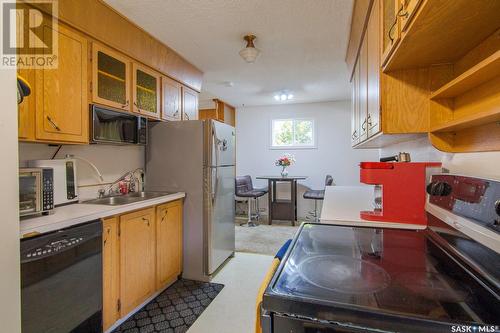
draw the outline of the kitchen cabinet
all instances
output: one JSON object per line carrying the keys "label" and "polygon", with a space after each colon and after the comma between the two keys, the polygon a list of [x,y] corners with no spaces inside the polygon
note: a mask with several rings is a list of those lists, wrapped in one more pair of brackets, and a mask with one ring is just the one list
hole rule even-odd
{"label": "kitchen cabinet", "polygon": [[109,218],[103,219],[103,250],[102,254],[103,260],[103,327],[105,331],[114,324],[120,317],[119,308],[120,307],[119,300],[119,262],[120,258],[119,254],[118,237],[118,217],[111,217]]}
{"label": "kitchen cabinet", "polygon": [[354,72],[351,83],[352,99],[351,104],[352,102],[351,121],[351,144],[352,146],[356,145],[359,141],[359,100],[358,96],[359,92],[359,68],[358,63],[355,63]]}
{"label": "kitchen cabinet", "polygon": [[133,101],[133,111],[140,113],[153,118],[160,118],[160,87],[161,75],[158,73],[144,66],[137,63],[133,63],[133,76],[132,81],[133,95],[132,93]]}
{"label": "kitchen cabinet", "polygon": [[24,98],[23,102],[18,105],[18,136],[20,140],[27,141],[35,141],[35,106],[36,108],[35,99],[35,71],[32,69],[18,69],[18,74],[24,78],[31,86],[32,90],[30,95]]}
{"label": "kitchen cabinet", "polygon": [[214,108],[208,109],[200,109],[198,113],[199,119],[211,119],[220,121],[234,127],[235,125],[235,108],[231,105],[219,99],[213,99],[214,104]]}
{"label": "kitchen cabinet", "polygon": [[103,219],[103,326],[105,330],[112,326],[117,320],[126,316],[149,298],[163,290],[175,281],[182,271],[183,223],[183,203],[181,199],[117,216],[110,217]]}
{"label": "kitchen cabinet", "polygon": [[121,216],[119,229],[120,237],[120,293],[121,315],[127,314],[143,302],[155,292],[155,208],[149,208],[127,214]]}
{"label": "kitchen cabinet", "polygon": [[182,270],[182,239],[183,235],[182,230],[182,204],[179,200],[161,205],[157,206],[156,211],[157,220],[156,227],[156,265],[157,269],[156,288],[158,289],[167,285],[178,277]]}
{"label": "kitchen cabinet", "polygon": [[91,87],[92,93],[92,102],[126,111],[131,111],[130,99],[131,87],[131,77],[130,73],[131,61],[117,52],[116,52],[97,43],[93,43],[92,48],[92,83]]}
{"label": "kitchen cabinet", "polygon": [[182,120],[198,120],[198,93],[190,88],[183,86],[182,89]]}
{"label": "kitchen cabinet", "polygon": [[366,35],[362,42],[360,52],[358,65],[359,67],[359,79],[358,102],[358,110],[359,122],[358,126],[359,136],[359,141],[361,142],[365,141],[368,137],[367,116],[368,118],[368,73],[367,69],[368,61],[368,40]]}
{"label": "kitchen cabinet", "polygon": [[[380,114],[380,72],[381,68],[380,57],[380,28],[379,30],[380,11],[376,9],[371,11],[368,22],[366,35],[367,49],[367,131],[368,129],[367,138],[373,137],[381,131]],[[377,9],[379,5],[379,0],[375,0],[373,4]]]}
{"label": "kitchen cabinet", "polygon": [[[35,69],[35,80],[36,118],[35,122],[36,130],[36,139],[40,141],[74,143],[88,143],[88,103],[87,94],[88,90],[87,81],[87,65],[88,59],[87,38],[61,24],[59,24],[56,32],[58,40],[58,65],[56,69]],[[43,29],[54,29],[47,25]]]}
{"label": "kitchen cabinet", "polygon": [[181,99],[182,91],[181,84],[167,77],[162,76],[161,80],[162,84],[162,101],[161,108],[162,106],[161,118],[164,120],[177,121],[181,120]]}
{"label": "kitchen cabinet", "polygon": [[358,56],[355,63],[352,85],[353,106],[351,140],[353,147],[360,148],[378,148],[394,143],[406,141],[426,135],[429,128],[429,110],[428,91],[430,83],[430,74],[428,69],[415,69],[395,72],[388,74],[381,72],[381,60],[385,37],[381,35],[384,22],[382,15],[386,0],[374,0],[370,11],[367,16],[366,31],[362,37]]}

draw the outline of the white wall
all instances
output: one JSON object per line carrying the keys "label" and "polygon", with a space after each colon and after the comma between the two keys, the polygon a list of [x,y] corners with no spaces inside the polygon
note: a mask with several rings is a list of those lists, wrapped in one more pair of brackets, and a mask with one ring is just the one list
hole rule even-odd
{"label": "white wall", "polygon": [[409,142],[392,145],[384,148],[380,150],[380,156],[388,156],[396,154],[401,151],[410,152],[412,161],[435,161],[443,163],[443,167],[454,173],[500,180],[500,152],[463,153],[444,153],[434,148],[426,137],[421,139]]}
{"label": "white wall", "polygon": [[0,173],[2,177],[0,196],[0,209],[2,216],[0,223],[0,242],[1,246],[0,255],[0,323],[2,332],[17,333],[21,331],[20,308],[20,253],[19,249],[18,174],[17,129],[16,70],[0,69],[0,89],[1,113],[0,122],[0,150],[2,154],[2,160],[0,164]]}
{"label": "white wall", "polygon": [[[94,164],[102,174],[105,182],[113,182],[128,171],[138,168],[144,168],[145,163],[144,154],[144,147],[140,146],[123,146],[101,145],[64,145],[55,158],[64,158],[66,154],[70,154],[85,158]],[[97,174],[89,165],[77,159],[77,175],[80,199],[93,198],[97,196],[98,189],[102,187]],[[58,148],[44,144],[26,143],[19,143],[19,160],[21,166],[25,166],[27,160],[38,159],[50,159]]]}
{"label": "white wall", "polygon": [[[269,106],[238,108],[236,112],[236,151],[237,175],[251,174],[256,186],[267,186],[267,181],[255,180],[257,175],[279,175],[280,169],[274,165],[274,161],[284,153],[294,153],[297,163],[289,168],[290,175],[303,175],[308,176],[307,180],[300,182],[298,197],[298,217],[304,217],[306,212],[313,208],[313,200],[303,200],[302,195],[307,188],[320,189],[324,188],[324,179],[327,174],[331,174],[337,185],[352,185],[359,184],[359,161],[378,160],[379,154],[378,150],[352,150],[350,140],[350,102],[346,101],[336,102],[300,104],[287,104],[276,106]],[[317,149],[285,150],[270,149],[270,124],[272,119],[302,117],[313,118],[315,121],[317,145]],[[266,207],[267,197],[260,201],[262,207]]]}

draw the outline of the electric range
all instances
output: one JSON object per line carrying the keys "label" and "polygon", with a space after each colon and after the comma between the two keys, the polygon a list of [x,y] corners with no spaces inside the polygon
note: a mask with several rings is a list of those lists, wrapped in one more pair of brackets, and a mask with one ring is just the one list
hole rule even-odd
{"label": "electric range", "polygon": [[427,205],[429,224],[426,230],[405,230],[384,228],[354,227],[309,223],[302,224],[284,258],[266,289],[261,307],[263,333],[336,332],[500,332],[500,276],[500,235],[497,228],[500,217],[500,182],[448,175],[434,176],[428,189],[430,193]]}

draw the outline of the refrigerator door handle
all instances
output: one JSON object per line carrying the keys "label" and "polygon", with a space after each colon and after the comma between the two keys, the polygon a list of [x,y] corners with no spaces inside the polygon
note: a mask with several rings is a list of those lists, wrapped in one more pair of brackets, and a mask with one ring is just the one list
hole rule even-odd
{"label": "refrigerator door handle", "polygon": [[216,128],[214,124],[212,122],[212,138],[213,152],[215,155],[215,166],[219,166],[219,158],[220,160],[219,151],[219,146],[221,142],[220,141],[217,136]]}
{"label": "refrigerator door handle", "polygon": [[[217,167],[213,167],[211,170],[212,178],[212,194],[211,192],[212,199],[212,203],[213,207],[215,205],[218,189],[218,169]],[[215,174],[215,180],[214,177],[214,172]]]}

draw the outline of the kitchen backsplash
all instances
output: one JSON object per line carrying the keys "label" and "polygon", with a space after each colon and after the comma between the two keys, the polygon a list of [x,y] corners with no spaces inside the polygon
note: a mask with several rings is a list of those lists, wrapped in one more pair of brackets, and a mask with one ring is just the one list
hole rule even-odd
{"label": "kitchen backsplash", "polygon": [[[123,146],[101,145],[63,145],[55,158],[63,158],[68,154],[87,159],[94,164],[102,174],[105,183],[113,182],[128,171],[138,168],[143,168],[145,164],[145,148],[140,146]],[[79,194],[81,199],[92,198],[96,197],[99,188],[103,187],[96,172],[85,162],[77,160],[77,177],[79,189]],[[19,143],[19,161],[20,167],[26,166],[26,161],[36,159],[51,159],[58,147],[41,144],[27,143]]]}
{"label": "kitchen backsplash", "polygon": [[487,178],[500,179],[500,152],[463,153],[444,153],[434,148],[426,137],[421,139],[403,143],[396,144],[380,149],[380,157],[395,155],[399,152],[410,152],[412,161],[416,162],[427,161],[433,161],[442,162],[444,168],[448,169],[452,173],[474,176],[479,176]]}

